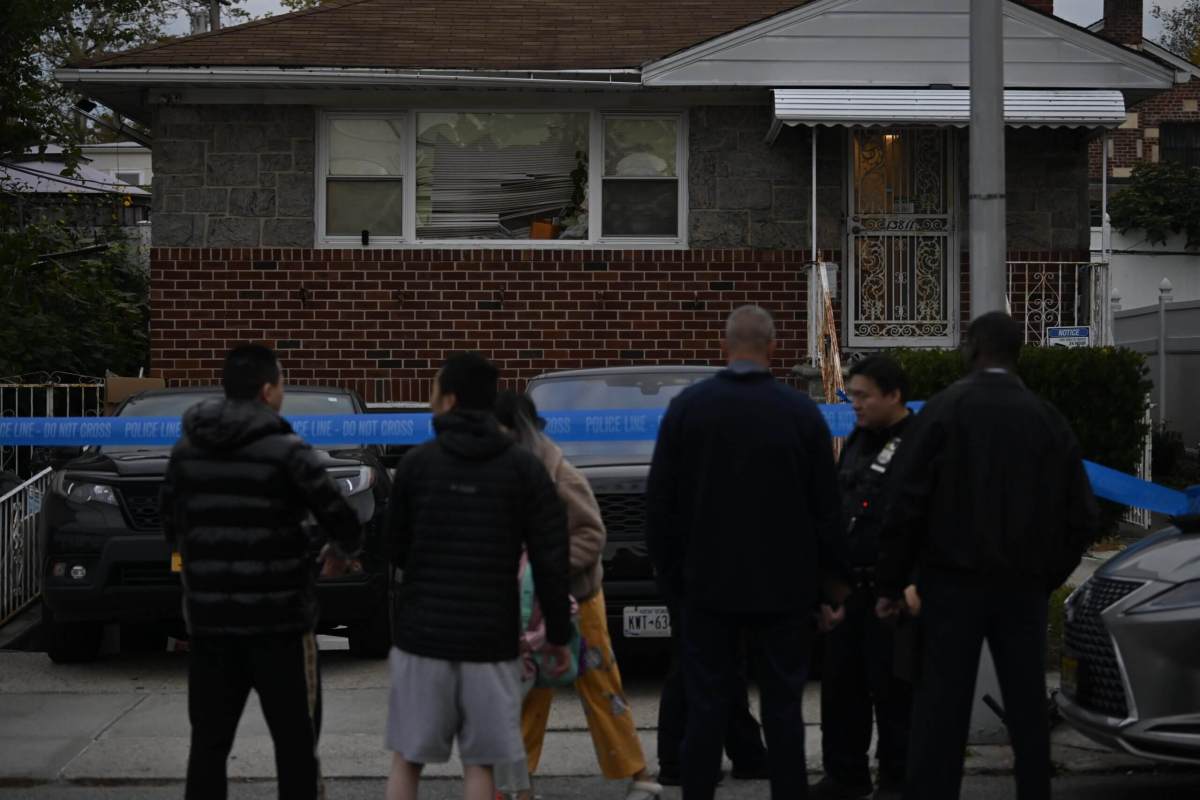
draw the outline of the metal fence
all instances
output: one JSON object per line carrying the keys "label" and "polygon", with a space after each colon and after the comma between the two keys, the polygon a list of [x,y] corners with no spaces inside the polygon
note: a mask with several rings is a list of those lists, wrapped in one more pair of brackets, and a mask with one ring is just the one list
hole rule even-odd
{"label": "metal fence", "polygon": [[0,497],[0,626],[37,599],[41,591],[40,547],[37,528],[43,497],[49,489],[52,470],[47,468],[19,486]]}
{"label": "metal fence", "polygon": [[1012,316],[1023,325],[1027,344],[1046,345],[1047,329],[1060,326],[1091,326],[1092,345],[1100,346],[1112,344],[1112,328],[1109,298],[1111,288],[1108,265],[1101,263],[1034,261],[1010,261],[1007,265],[1007,290]]}
{"label": "metal fence", "polygon": [[[1147,427],[1142,454],[1137,470],[1137,476],[1142,479],[1148,481],[1152,480],[1152,411],[1152,406],[1148,401],[1145,419]],[[1152,514],[1148,509],[1128,507],[1122,518],[1125,522],[1148,529],[1152,526]]]}
{"label": "metal fence", "polygon": [[[104,411],[105,378],[61,373],[38,373],[31,375],[0,378],[0,417],[12,418],[58,416],[102,416]],[[0,445],[0,472],[12,473],[22,478],[28,478],[44,458],[37,448]]]}

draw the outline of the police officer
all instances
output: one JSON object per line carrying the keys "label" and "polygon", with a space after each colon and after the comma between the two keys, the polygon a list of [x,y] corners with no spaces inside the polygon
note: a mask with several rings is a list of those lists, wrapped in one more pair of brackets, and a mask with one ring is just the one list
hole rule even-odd
{"label": "police officer", "polygon": [[[897,676],[896,651],[908,631],[899,634],[895,623],[882,621],[876,616],[875,567],[879,552],[879,535],[885,502],[885,489],[894,458],[910,420],[907,399],[907,378],[898,363],[884,356],[871,356],[852,366],[847,389],[856,414],[857,426],[844,447],[839,466],[839,481],[848,533],[854,590],[845,603],[845,621],[828,633],[822,671],[822,732],[824,779],[812,788],[812,798],[869,798],[873,791],[868,755],[872,734],[873,716],[878,729],[879,797],[898,796],[903,789],[912,694],[910,682]],[[828,619],[833,610],[825,606],[822,616]]]}

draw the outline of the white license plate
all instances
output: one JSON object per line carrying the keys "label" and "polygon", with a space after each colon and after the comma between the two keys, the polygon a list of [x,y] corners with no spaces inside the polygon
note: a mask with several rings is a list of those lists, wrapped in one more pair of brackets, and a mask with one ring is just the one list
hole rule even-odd
{"label": "white license plate", "polygon": [[664,606],[636,606],[623,608],[623,633],[626,638],[666,638],[671,636],[671,621],[668,609]]}

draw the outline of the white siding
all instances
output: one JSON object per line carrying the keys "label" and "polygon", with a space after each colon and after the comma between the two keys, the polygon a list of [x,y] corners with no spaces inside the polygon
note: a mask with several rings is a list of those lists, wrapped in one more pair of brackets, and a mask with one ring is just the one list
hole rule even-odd
{"label": "white siding", "polygon": [[[647,86],[868,86],[927,87],[935,85],[969,86],[969,0],[819,0],[813,3],[647,66],[643,74]],[[1044,16],[1009,0],[1004,0],[1005,86],[1024,88],[1162,89],[1171,86],[1172,72],[1144,57],[1062,22]]]}

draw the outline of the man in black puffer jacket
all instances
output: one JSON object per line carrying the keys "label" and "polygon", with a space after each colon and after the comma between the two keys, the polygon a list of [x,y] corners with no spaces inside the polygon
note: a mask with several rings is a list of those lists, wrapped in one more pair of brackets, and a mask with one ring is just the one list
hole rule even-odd
{"label": "man in black puffer jacket", "polygon": [[189,717],[193,727],[185,797],[209,800],[226,798],[226,763],[249,690],[256,689],[275,743],[280,798],[303,800],[323,795],[316,749],[320,723],[320,691],[314,632],[317,619],[315,580],[317,554],[301,523],[311,510],[330,541],[321,553],[335,569],[361,545],[361,528],[356,515],[325,472],[314,452],[278,414],[283,398],[282,374],[273,351],[258,344],[234,348],[225,359],[223,382],[227,397],[193,406],[183,417],[184,434],[173,450],[161,496],[163,529],[170,546],[182,555],[185,618],[190,636]]}
{"label": "man in black puffer jacket", "polygon": [[468,800],[493,800],[492,765],[525,759],[520,726],[519,601],[517,575],[523,547],[527,553],[546,630],[550,671],[560,673],[567,667],[570,632],[568,539],[565,510],[542,462],[501,430],[492,412],[497,394],[497,369],[478,353],[451,356],[435,378],[431,398],[436,438],[407,454],[397,469],[393,486],[389,536],[396,566],[403,571],[391,662],[392,682],[386,745],[394,753],[387,797],[391,800],[415,798],[422,765],[448,761],[455,738],[464,768],[464,792]]}

